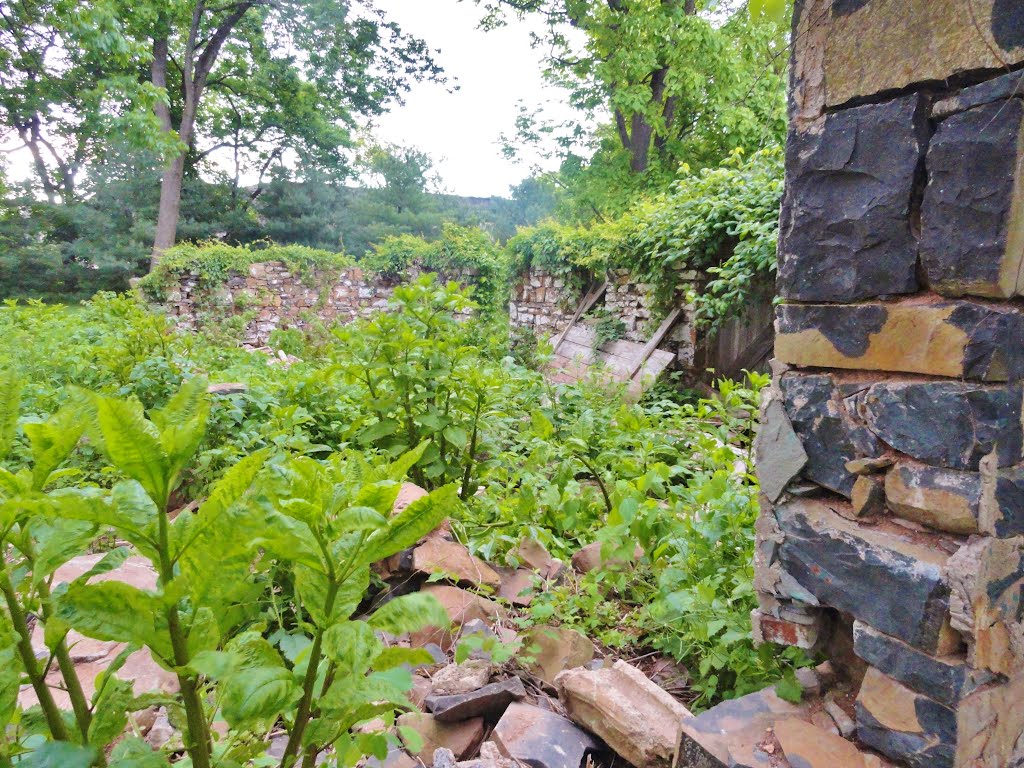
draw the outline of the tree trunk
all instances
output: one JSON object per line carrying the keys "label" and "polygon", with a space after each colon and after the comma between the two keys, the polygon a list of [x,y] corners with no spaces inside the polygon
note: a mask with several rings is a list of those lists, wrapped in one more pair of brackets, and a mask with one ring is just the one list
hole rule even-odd
{"label": "tree trunk", "polygon": [[184,176],[185,152],[181,152],[164,171],[162,176],[160,197],[158,211],[158,218],[151,260],[151,269],[156,267],[163,252],[175,244],[177,227],[179,216],[182,185]]}

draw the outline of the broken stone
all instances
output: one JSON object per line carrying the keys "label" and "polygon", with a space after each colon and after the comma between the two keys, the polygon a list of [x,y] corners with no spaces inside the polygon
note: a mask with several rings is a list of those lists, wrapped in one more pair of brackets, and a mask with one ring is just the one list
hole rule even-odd
{"label": "broken stone", "polygon": [[856,459],[846,463],[845,468],[854,475],[869,475],[882,472],[892,466],[895,462],[894,458],[886,456],[884,457]]}
{"label": "broken stone", "polygon": [[592,641],[575,629],[546,627],[533,627],[527,634],[524,640],[525,653],[532,658],[527,667],[530,672],[549,685],[554,685],[556,676],[564,670],[586,666],[595,656],[596,650]]}
{"label": "broken stone", "polygon": [[935,529],[964,534],[978,532],[978,521],[982,495],[982,476],[978,473],[944,469],[907,462],[899,462],[885,477],[885,492],[890,509],[901,517],[924,524]]}
{"label": "broken stone", "polygon": [[520,678],[514,677],[503,681],[487,685],[466,693],[449,695],[432,695],[425,700],[426,707],[440,722],[454,722],[480,716],[488,718],[499,716],[513,701],[520,701],[526,697],[526,691]]}
{"label": "broken stone", "polygon": [[1017,342],[1024,334],[1024,315],[1015,310],[968,302],[944,302],[925,304],[916,302],[893,304],[870,303],[846,306],[830,305],[782,305],[777,308],[775,354],[782,360],[793,365],[916,373],[995,382],[1020,379],[1024,374],[1024,347]]}
{"label": "broken stone", "polygon": [[777,617],[758,609],[754,609],[751,614],[753,642],[757,645],[770,643],[801,648],[809,650],[816,649],[824,628],[824,618],[819,614],[814,623],[810,625],[796,622]]}
{"label": "broken stone", "polygon": [[524,568],[509,570],[503,577],[497,596],[501,599],[506,600],[513,605],[522,606],[528,606],[532,602],[534,587],[534,572]]}
{"label": "broken stone", "polygon": [[777,723],[774,727],[774,733],[780,744],[787,760],[791,765],[803,768],[864,768],[864,762],[860,752],[853,744],[841,737],[838,733],[830,733],[802,720],[790,718]]}
{"label": "broken stone", "polygon": [[859,458],[878,456],[882,451],[882,444],[869,430],[855,422],[846,411],[839,389],[828,375],[812,375],[786,374],[781,380],[788,416],[808,455],[808,462],[802,473],[808,479],[847,497],[851,495],[856,477],[846,469],[846,463]]}
{"label": "broken stone", "polygon": [[600,751],[601,746],[594,738],[567,719],[542,708],[522,703],[511,704],[493,731],[492,738],[503,756],[517,760],[533,768],[581,768],[587,755]]}
{"label": "broken stone", "polygon": [[433,536],[417,546],[413,552],[412,567],[414,571],[428,575],[437,574],[444,574],[459,583],[496,589],[501,585],[501,576],[486,563],[473,555],[460,543],[447,541]]}
{"label": "broken stone", "polygon": [[403,482],[400,489],[393,506],[392,515],[397,514],[402,511],[413,502],[429,494],[426,490],[412,483],[407,482]]}
{"label": "broken stone", "polygon": [[963,111],[1013,97],[1022,95],[1020,74],[1016,72],[1011,72],[976,85],[963,89],[954,95],[940,100],[933,104],[931,112],[933,118],[941,119]]}
{"label": "broken stone", "polygon": [[831,697],[827,697],[824,704],[824,709],[832,719],[836,726],[840,735],[844,738],[852,738],[856,732],[856,723],[844,709]]}
{"label": "broken stone", "polygon": [[582,574],[601,569],[610,570],[619,570],[640,559],[644,554],[643,549],[637,545],[634,549],[632,561],[627,561],[614,557],[606,558],[602,557],[603,542],[594,542],[583,547],[572,556],[571,563],[576,572]]}
{"label": "broken stone", "polygon": [[916,266],[918,246],[910,227],[910,207],[917,169],[927,142],[927,113],[917,95],[828,114],[814,130],[791,130],[786,154],[786,187],[780,223],[777,291],[782,298],[810,302],[849,302],[877,296],[913,293],[917,290]]}
{"label": "broken stone", "polygon": [[1024,434],[1022,430],[1021,409],[1024,390],[1020,385],[982,387],[958,382],[934,381],[930,382],[886,382],[875,384],[858,398],[858,412],[872,432],[892,447],[926,464],[953,469],[977,471],[982,458],[995,451],[998,466],[1003,467],[1020,463],[1024,457]]}
{"label": "broken stone", "polygon": [[823,710],[812,714],[811,719],[813,726],[825,732],[839,736],[840,734],[838,727],[833,719],[827,712]]}
{"label": "broken stone", "polygon": [[492,669],[491,662],[484,660],[470,659],[460,664],[450,664],[437,672],[432,679],[432,696],[442,696],[464,694],[480,689],[488,684]]}
{"label": "broken stone", "polygon": [[640,670],[620,660],[611,667],[593,671],[578,669],[565,671],[556,676],[555,683],[570,719],[597,735],[613,750],[631,764],[653,768],[671,768],[676,745],[678,722],[691,716],[690,712],[669,694],[649,680]]}
{"label": "broken stone", "polygon": [[801,716],[802,710],[797,706],[782,700],[771,687],[758,692],[721,703],[695,717],[681,721],[679,725],[679,742],[675,764],[676,768],[760,768],[770,765],[769,756],[761,747],[766,731],[780,721]]}
{"label": "broken stone", "polygon": [[555,579],[565,566],[563,562],[552,557],[543,544],[534,539],[528,537],[523,539],[514,554],[530,569],[539,573],[544,579]]}
{"label": "broken stone", "polygon": [[886,510],[886,495],[884,478],[876,475],[862,475],[857,477],[852,490],[851,501],[853,512],[856,517],[863,517],[884,514]]}
{"label": "broken stone", "polygon": [[[480,620],[490,625],[505,619],[505,613],[499,604],[492,600],[453,586],[431,584],[424,587],[421,592],[435,597],[442,605],[456,630],[460,630],[463,625],[474,620]],[[428,628],[414,634],[411,638],[412,647],[421,647],[431,642],[436,643],[446,650],[451,648],[453,641],[451,629]]]}
{"label": "broken stone", "polygon": [[954,709],[962,698],[994,679],[993,675],[982,670],[972,669],[963,657],[935,657],[924,653],[896,639],[883,634],[861,622],[854,622],[855,653],[871,666],[915,692],[923,694]]}
{"label": "broken stone", "polygon": [[476,718],[455,723],[442,723],[429,714],[416,712],[402,714],[396,721],[399,727],[412,729],[420,736],[423,742],[422,749],[415,753],[423,759],[424,755],[428,758],[434,754],[436,750],[444,748],[451,750],[457,758],[462,759],[474,755],[484,739],[485,726],[482,718]]}
{"label": "broken stone", "polygon": [[761,489],[772,502],[777,501],[789,483],[800,474],[807,463],[808,457],[800,440],[793,428],[784,406],[780,400],[774,398],[767,401],[761,415],[759,428],[754,442],[755,464]]}
{"label": "broken stone", "polygon": [[964,73],[987,70],[1000,73],[1024,60],[1024,19],[1020,5],[1012,0],[972,0],[972,23],[953,24],[965,7],[957,0],[832,0],[830,12],[805,10],[810,16],[809,22],[819,29],[827,42],[822,51],[807,44],[802,53],[803,57],[819,56],[822,81],[827,85],[825,102],[831,107],[859,98],[905,89],[913,84],[954,80]]}
{"label": "broken stone", "polygon": [[1010,676],[1024,673],[1024,536],[1011,539],[977,538],[971,541],[950,557],[945,569],[945,576],[951,589],[950,604],[953,626],[968,640],[968,661],[972,667]]}
{"label": "broken stone", "polygon": [[954,633],[949,629],[948,590],[942,578],[942,569],[949,556],[940,549],[916,542],[907,537],[851,522],[833,511],[829,503],[810,499],[792,501],[776,508],[775,515],[784,536],[778,553],[781,566],[812,599],[824,605],[836,608],[928,652],[934,652],[954,641]]}
{"label": "broken stone", "polygon": [[957,710],[957,736],[956,765],[973,768],[977,766],[985,768],[999,766],[1010,768],[1021,768],[1024,749],[1024,677],[1017,677],[1012,680],[989,686],[975,692],[961,701]]}
{"label": "broken stone", "polygon": [[913,768],[953,768],[957,738],[957,715],[950,709],[901,685],[873,668],[868,668],[857,699],[857,735],[861,742],[887,756],[905,763]]}
{"label": "broken stone", "polygon": [[248,391],[248,385],[244,383],[230,382],[214,383],[209,385],[207,389],[208,394],[215,395],[222,395],[241,394]]}
{"label": "broken stone", "polygon": [[[929,178],[922,209],[921,257],[930,287],[942,294],[951,296],[972,295],[1001,298],[1019,295],[1024,289],[1024,241],[1020,235],[1024,224],[1024,183],[1020,177],[1024,161],[1021,150],[1024,131],[1024,100],[1011,99],[978,107],[953,116],[940,124],[931,142],[927,160]],[[1006,350],[1009,355],[1014,347],[1019,354],[1020,347],[1017,343]]]}

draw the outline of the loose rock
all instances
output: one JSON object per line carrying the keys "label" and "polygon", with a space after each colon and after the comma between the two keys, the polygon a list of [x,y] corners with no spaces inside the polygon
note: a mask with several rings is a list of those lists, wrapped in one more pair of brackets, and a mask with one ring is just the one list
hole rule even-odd
{"label": "loose rock", "polygon": [[526,696],[526,691],[521,680],[517,676],[503,681],[486,685],[477,689],[465,693],[448,695],[432,695],[426,699],[425,706],[439,722],[455,722],[479,716],[486,717],[500,716],[512,702],[523,700]]}
{"label": "loose rock", "polygon": [[541,708],[521,703],[513,703],[506,711],[492,734],[493,741],[504,756],[518,760],[534,768],[581,768],[586,755],[599,751],[600,745],[593,737],[565,718]]}
{"label": "loose rock", "polygon": [[557,675],[565,670],[585,666],[594,658],[596,651],[594,644],[585,636],[575,630],[567,628],[535,627],[528,632],[523,646],[534,659],[528,666],[530,671],[546,683],[553,685]]}
{"label": "loose rock", "polygon": [[417,754],[422,759],[430,759],[436,750],[444,748],[451,750],[457,758],[462,759],[475,754],[483,740],[485,728],[482,717],[455,723],[442,723],[427,713],[406,713],[398,718],[396,722],[401,727],[409,728],[417,732],[423,740],[423,747]]}

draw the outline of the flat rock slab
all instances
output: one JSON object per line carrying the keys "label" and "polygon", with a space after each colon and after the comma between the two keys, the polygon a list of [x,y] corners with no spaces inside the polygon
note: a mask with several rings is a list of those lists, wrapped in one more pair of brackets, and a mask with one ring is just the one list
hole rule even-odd
{"label": "flat rock slab", "polygon": [[[457,587],[434,584],[424,586],[421,592],[435,597],[445,610],[456,632],[467,623],[477,619],[491,626],[506,618],[506,612],[497,602]],[[439,645],[447,651],[454,641],[450,628],[435,628],[422,629],[411,637],[414,646],[422,646],[432,642]]]}
{"label": "flat rock slab", "polygon": [[829,732],[799,719],[786,719],[774,725],[774,733],[782,748],[786,758],[794,768],[867,768],[867,764],[857,747],[837,734]]}
{"label": "flat rock slab", "polygon": [[621,660],[611,667],[596,670],[574,669],[561,672],[555,680],[562,701],[570,718],[601,738],[608,746],[632,765],[650,768],[671,768],[677,740],[679,723],[692,715],[683,705],[649,679],[638,669]]}
{"label": "flat rock slab", "polygon": [[794,304],[780,305],[776,311],[776,358],[791,365],[915,373],[994,382],[1020,379],[1024,374],[1024,345],[1017,343],[1024,335],[1024,315],[1015,310],[976,303],[942,301],[925,304],[915,300],[895,304],[867,303],[846,306]]}
{"label": "flat rock slab", "polygon": [[415,548],[412,554],[412,570],[427,575],[442,574],[459,583],[473,586],[497,589],[501,584],[502,580],[500,575],[484,561],[472,555],[462,544],[437,537],[431,537]]}
{"label": "flat rock slab", "polygon": [[941,573],[949,556],[940,549],[881,529],[852,522],[832,510],[834,504],[812,499],[798,499],[777,507],[774,512],[783,538],[778,550],[780,565],[811,598],[821,604],[836,608],[927,652],[935,652],[951,641],[954,634],[949,627],[949,591]]}
{"label": "flat rock slab", "polygon": [[438,671],[432,678],[432,696],[439,696],[459,695],[472,692],[482,688],[488,684],[492,668],[491,662],[484,660],[471,659],[459,664],[450,664]]}
{"label": "flat rock slab", "polygon": [[513,703],[507,710],[494,729],[492,739],[504,756],[518,760],[533,768],[582,768],[586,755],[601,751],[602,747],[596,739],[567,719],[545,709],[522,703]]}
{"label": "flat rock slab", "polygon": [[429,714],[423,713],[406,713],[396,720],[398,726],[412,729],[419,734],[423,742],[423,748],[416,754],[420,760],[429,761],[437,749],[447,748],[460,759],[466,758],[476,754],[484,738],[485,726],[482,718],[476,718],[455,723],[442,723]]}
{"label": "flat rock slab", "polygon": [[425,706],[439,722],[455,722],[479,716],[489,718],[500,716],[512,702],[524,700],[527,694],[522,682],[517,676],[506,680],[486,685],[475,690],[459,694],[429,696],[425,701]]}
{"label": "flat rock slab", "polygon": [[808,460],[807,452],[793,428],[784,406],[780,399],[774,398],[767,402],[761,413],[760,422],[754,444],[756,470],[761,489],[772,502],[776,501],[790,482],[797,477],[806,465]]}
{"label": "flat rock slab", "polygon": [[676,763],[677,768],[772,768],[774,764],[771,756],[760,748],[768,729],[781,720],[810,718],[801,708],[779,698],[772,687],[761,691],[719,704],[703,713],[680,723],[679,742]]}
{"label": "flat rock slab", "polygon": [[896,760],[900,760],[913,768],[953,768],[957,739],[957,717],[954,711],[929,698],[914,692],[873,668],[869,668],[861,687],[857,702],[857,735],[862,743]]}
{"label": "flat rock slab", "polygon": [[549,685],[554,685],[556,676],[565,670],[584,666],[594,659],[596,652],[593,642],[578,631],[567,628],[557,628],[540,626],[530,630],[524,640],[524,646],[528,651],[533,660],[528,666],[529,671]]}

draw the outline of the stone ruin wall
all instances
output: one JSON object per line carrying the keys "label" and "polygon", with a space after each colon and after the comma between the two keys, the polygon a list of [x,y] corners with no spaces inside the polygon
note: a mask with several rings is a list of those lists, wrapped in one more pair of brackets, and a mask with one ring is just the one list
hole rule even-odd
{"label": "stone ruin wall", "polygon": [[[540,336],[555,336],[568,326],[582,297],[567,286],[562,278],[540,270],[529,270],[515,287],[510,304],[510,319],[513,326],[531,329]],[[662,318],[655,308],[654,286],[640,282],[626,269],[609,270],[607,291],[595,308],[605,310],[613,317],[621,320],[624,326],[622,339],[644,345],[657,330]],[[698,339],[691,312],[687,310],[659,347],[677,355],[676,368],[691,369],[695,363]],[[682,273],[679,280],[680,294],[696,283],[696,274]]]}
{"label": "stone ruin wall", "polygon": [[756,449],[763,496],[755,564],[760,607],[753,615],[755,639],[829,651],[860,683],[856,714],[859,741],[904,764],[918,768],[1022,768],[1024,762],[1024,307],[1024,1],[1012,0],[797,0],[785,190],[781,223],[774,379],[764,403]]}
{"label": "stone ruin wall", "polygon": [[[305,276],[294,273],[282,261],[252,264],[247,275],[234,275],[221,287],[212,291],[200,285],[198,274],[186,274],[167,301],[168,312],[180,327],[193,330],[202,326],[208,314],[220,318],[230,314],[252,315],[244,330],[243,343],[252,346],[266,345],[273,330],[305,326],[313,320],[347,323],[385,308],[397,285],[414,279],[422,273],[416,268],[400,280],[364,271],[354,267],[331,273],[317,271]],[[468,271],[439,277],[443,280],[454,280],[464,285],[474,283],[477,274]]]}

